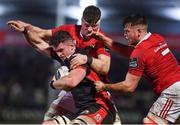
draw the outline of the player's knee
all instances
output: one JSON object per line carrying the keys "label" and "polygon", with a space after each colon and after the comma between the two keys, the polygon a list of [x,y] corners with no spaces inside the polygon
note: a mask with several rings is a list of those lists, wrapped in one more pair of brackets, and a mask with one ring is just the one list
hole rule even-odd
{"label": "player's knee", "polygon": [[150,124],[168,124],[168,121],[157,116],[151,113],[147,113],[149,114],[143,119],[143,122],[145,125]]}
{"label": "player's knee", "polygon": [[144,125],[153,124],[158,124],[153,121],[152,123],[152,120],[149,119],[149,117],[146,117],[144,118],[143,119],[143,123]]}
{"label": "player's knee", "polygon": [[121,120],[119,115],[117,111],[116,113],[116,117],[114,123],[113,121],[113,125],[121,125]]}
{"label": "player's knee", "polygon": [[72,125],[87,125],[86,121],[83,120],[83,119],[77,118],[79,119],[75,119],[69,124]]}
{"label": "player's knee", "polygon": [[47,112],[46,112],[44,116],[44,121],[46,121],[52,118],[53,118],[54,114]]}
{"label": "player's knee", "polygon": [[45,121],[41,124],[44,125],[58,125],[58,123],[53,120],[48,120],[46,121]]}
{"label": "player's knee", "polygon": [[56,108],[55,110],[56,106],[57,105],[51,104],[48,110],[45,114],[44,117],[44,121],[50,120],[52,118],[56,115]]}

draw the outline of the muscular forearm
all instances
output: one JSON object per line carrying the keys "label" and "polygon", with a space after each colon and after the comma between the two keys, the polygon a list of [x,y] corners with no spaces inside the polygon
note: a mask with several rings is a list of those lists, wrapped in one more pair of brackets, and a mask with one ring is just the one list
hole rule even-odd
{"label": "muscular forearm", "polygon": [[[44,30],[33,26],[29,26],[25,28],[26,32],[24,32],[24,35],[28,43],[34,48],[41,52],[45,53],[49,55],[49,50],[50,46],[49,45],[45,39],[46,35],[47,35],[51,36],[50,35],[48,32],[48,30]],[[42,35],[43,34],[45,35]]]}
{"label": "muscular forearm", "polygon": [[28,30],[27,28],[27,32],[24,33],[24,35],[28,43],[34,48],[39,51],[48,55],[49,57],[50,55],[49,48],[51,47],[49,45],[45,40],[41,39],[42,38],[38,36],[38,34],[29,28]]}
{"label": "muscular forearm", "polygon": [[129,92],[134,92],[134,88],[132,88],[129,84],[124,81],[121,82],[120,82],[113,84],[105,84],[105,88],[113,91],[122,92],[124,93]]}
{"label": "muscular forearm", "polygon": [[130,57],[131,54],[134,48],[135,47],[133,47],[119,43],[115,41],[114,40],[111,44],[111,49],[115,51],[121,55],[126,57]]}
{"label": "muscular forearm", "polygon": [[112,48],[113,44],[114,41],[110,38],[104,35],[101,36],[101,41],[103,41],[105,46],[109,47],[107,48]]}
{"label": "muscular forearm", "polygon": [[130,73],[127,73],[126,78],[124,81],[113,84],[105,84],[105,86],[111,90],[121,92],[134,92],[137,86],[139,81],[141,78],[140,76],[137,76]]}
{"label": "muscular forearm", "polygon": [[97,91],[99,92],[105,90],[110,90],[120,92],[125,92],[123,93],[130,92],[134,92],[136,88],[141,77],[142,76],[138,76],[128,73],[127,72],[126,78],[125,80],[117,83],[109,84],[105,84],[101,81],[97,81],[95,82],[96,88]]}
{"label": "muscular forearm", "polygon": [[[45,42],[50,39],[50,38],[52,35],[52,34],[51,30],[47,30],[43,29],[30,25],[28,26],[26,26],[23,33],[26,39],[30,42],[34,44],[37,44],[35,43],[39,44],[41,42]],[[42,40],[39,40],[40,39]]]}
{"label": "muscular forearm", "polygon": [[34,26],[32,26],[32,31],[34,31],[41,39],[45,40],[49,40],[50,38],[51,36],[52,38],[52,33],[51,29],[44,29]]}
{"label": "muscular forearm", "polygon": [[116,51],[118,53],[123,56],[128,57],[131,55],[131,51],[132,52],[134,48],[130,46],[126,45],[123,44],[116,41],[113,41],[113,40],[109,38],[109,40],[107,37],[105,40],[104,38],[104,42],[105,46],[106,46],[112,50]]}
{"label": "muscular forearm", "polygon": [[101,41],[103,41],[104,45],[113,50],[117,52],[121,55],[127,57],[129,57],[133,49],[133,47],[126,45],[123,44],[119,42],[115,41],[109,37],[104,35],[104,34],[99,33],[98,35],[98,39]]}
{"label": "muscular forearm", "polygon": [[69,74],[62,77],[56,81],[53,82],[53,87],[57,89],[69,90],[73,88],[79,84],[85,77],[86,73],[86,70],[81,68],[77,68],[75,69],[70,71]]}
{"label": "muscular forearm", "polygon": [[71,83],[72,83],[73,80],[69,77],[67,76],[65,76],[61,78],[56,81],[55,81],[52,83],[54,88],[58,89],[62,89],[67,91],[71,89],[73,87]]}
{"label": "muscular forearm", "polygon": [[110,67],[110,59],[105,60],[101,60],[99,59],[93,58],[92,63],[90,66],[98,73],[104,75],[108,74]]}

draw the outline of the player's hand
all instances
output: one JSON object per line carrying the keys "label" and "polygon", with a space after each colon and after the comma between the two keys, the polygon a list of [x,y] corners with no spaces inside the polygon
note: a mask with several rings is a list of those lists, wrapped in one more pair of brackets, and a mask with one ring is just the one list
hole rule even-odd
{"label": "player's hand", "polygon": [[87,55],[79,54],[80,53],[72,55],[75,57],[71,60],[70,64],[70,68],[73,69],[77,68],[79,66],[87,63]]}
{"label": "player's hand", "polygon": [[7,22],[7,24],[8,26],[16,31],[20,32],[24,32],[25,27],[29,25],[29,24],[26,23],[18,20],[11,20]]}
{"label": "player's hand", "polygon": [[104,88],[106,87],[104,83],[100,81],[97,81],[93,84],[95,84],[95,87],[97,92],[100,92],[106,89]]}
{"label": "player's hand", "polygon": [[87,35],[90,36],[98,40],[102,40],[102,39],[104,36],[101,32],[97,31],[93,31]]}

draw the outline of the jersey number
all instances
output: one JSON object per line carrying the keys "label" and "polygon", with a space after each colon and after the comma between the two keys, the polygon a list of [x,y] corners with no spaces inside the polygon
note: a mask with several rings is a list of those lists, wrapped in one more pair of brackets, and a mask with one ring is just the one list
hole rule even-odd
{"label": "jersey number", "polygon": [[164,56],[168,53],[170,52],[169,48],[167,48],[160,53]]}

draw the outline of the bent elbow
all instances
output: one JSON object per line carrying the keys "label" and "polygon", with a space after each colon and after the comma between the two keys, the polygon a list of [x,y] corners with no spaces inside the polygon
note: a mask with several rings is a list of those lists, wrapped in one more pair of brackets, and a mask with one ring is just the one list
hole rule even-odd
{"label": "bent elbow", "polygon": [[127,91],[127,92],[132,93],[136,90],[132,88],[129,88]]}
{"label": "bent elbow", "polygon": [[126,92],[131,93],[133,93],[135,90],[135,88],[129,85],[125,87],[127,88],[126,91]]}
{"label": "bent elbow", "polygon": [[69,77],[66,83],[66,87],[69,89],[74,88],[76,85],[75,80],[74,82],[73,78]]}
{"label": "bent elbow", "polygon": [[103,75],[107,75],[109,72],[109,66],[107,65],[102,65],[101,69],[99,71],[100,74]]}
{"label": "bent elbow", "polygon": [[99,69],[99,73],[102,75],[107,75],[109,71],[110,70],[104,69],[100,70]]}

